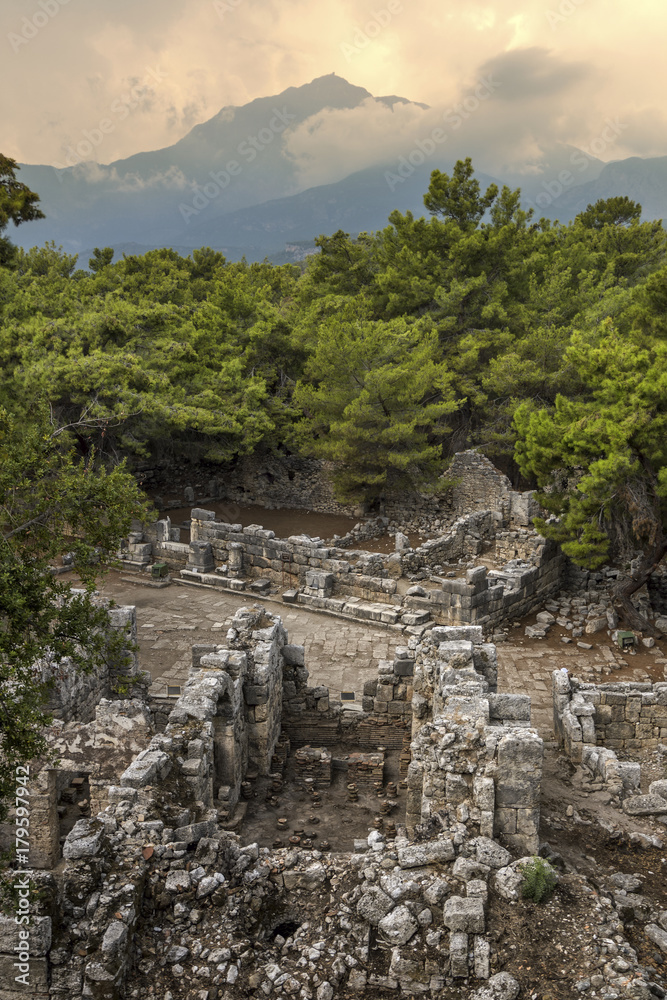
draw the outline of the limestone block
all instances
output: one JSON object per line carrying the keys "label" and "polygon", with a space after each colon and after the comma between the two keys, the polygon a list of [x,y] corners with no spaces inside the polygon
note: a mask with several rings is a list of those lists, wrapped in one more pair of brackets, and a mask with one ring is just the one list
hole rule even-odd
{"label": "limestone block", "polygon": [[[16,955],[0,955],[0,997],[6,997],[10,1000],[32,1000],[36,997],[42,997],[46,998],[49,996],[48,965],[46,958],[34,958],[31,954],[29,963],[24,963],[25,968],[19,969],[13,965],[17,960]],[[29,971],[29,989],[22,987],[20,983],[15,983],[15,977],[25,971]],[[9,992],[4,989],[11,983],[14,988]]]}
{"label": "limestone block", "polygon": [[583,743],[594,744],[596,741],[596,734],[594,720],[589,716],[580,716],[579,720],[581,728],[582,738]]}
{"label": "limestone block", "polygon": [[608,623],[606,615],[605,616],[595,617],[588,620],[585,626],[585,632],[588,634],[593,634],[608,629]]}
{"label": "limestone block", "polygon": [[645,927],[645,933],[649,940],[660,949],[663,953],[667,954],[667,931],[655,924],[651,923]]}
{"label": "limestone block", "polygon": [[187,825],[174,829],[173,838],[174,842],[179,841],[188,844],[198,843],[203,838],[209,838],[214,837],[217,829],[215,820],[210,820]]}
{"label": "limestone block", "polygon": [[479,989],[471,996],[471,1000],[516,1000],[520,992],[520,984],[509,974],[505,972],[501,972],[492,976],[488,981],[487,985]]}
{"label": "limestone block", "polygon": [[507,866],[498,870],[492,880],[492,886],[499,896],[508,901],[513,901],[519,899],[519,892],[523,877],[520,871],[511,866]]}
{"label": "limestone block", "polygon": [[267,705],[269,698],[269,690],[267,684],[260,684],[256,685],[246,684],[244,687],[244,699],[246,704],[250,706],[259,705]]}
{"label": "limestone block", "polygon": [[446,862],[454,860],[455,852],[452,841],[445,839],[418,844],[398,849],[398,863],[402,869],[407,869],[425,866],[437,862]]}
{"label": "limestone block", "polygon": [[215,521],[215,511],[198,508],[193,508],[191,511],[191,517],[193,520],[208,521]]}
{"label": "limestone block", "polygon": [[18,924],[13,916],[10,917],[0,914],[0,953],[11,954],[19,944],[19,930],[30,930],[29,948],[31,956],[40,957],[46,955],[51,946],[52,936],[52,923],[50,917],[38,917],[32,916],[29,928],[23,927]]}
{"label": "limestone block", "polygon": [[626,798],[623,803],[623,810],[630,815],[643,815],[662,814],[667,813],[667,799],[657,794],[650,794],[633,796]]}
{"label": "limestone block", "polygon": [[469,973],[468,968],[468,935],[464,932],[454,932],[450,934],[449,954],[450,952],[450,967],[451,975],[455,978],[467,978]]}
{"label": "limestone block", "polygon": [[512,858],[509,852],[497,842],[489,838],[480,836],[474,840],[475,850],[475,855],[478,861],[487,866],[494,869],[499,869],[506,866],[511,863]]}
{"label": "limestone block", "polygon": [[443,909],[443,922],[450,931],[482,934],[485,928],[484,907],[482,900],[478,898],[466,898],[458,896],[452,896],[446,900]]}
{"label": "limestone block", "polygon": [[292,870],[283,872],[284,885],[286,889],[298,889],[314,891],[320,889],[326,878],[326,869],[321,863],[317,862],[307,867],[305,870],[299,871]]}
{"label": "limestone block", "polygon": [[474,956],[474,973],[477,979],[488,979],[490,972],[490,946],[488,941],[481,935],[474,936],[474,944],[473,948]]}
{"label": "limestone block", "polygon": [[191,541],[189,547],[188,562],[187,567],[191,570],[195,570],[200,573],[212,573],[215,569],[215,563],[211,543],[206,541]]}
{"label": "limestone block", "polygon": [[475,859],[459,856],[456,860],[452,868],[452,875],[461,880],[467,882],[486,877],[489,873],[490,867],[480,862]]}
{"label": "limestone block", "polygon": [[415,935],[419,925],[408,908],[404,905],[400,905],[380,919],[377,927],[386,940],[393,946],[399,946],[407,943]]}
{"label": "limestone block", "polygon": [[382,918],[391,910],[394,904],[391,898],[379,888],[375,886],[370,886],[364,891],[357,904],[357,911],[360,916],[371,924],[377,926]]}
{"label": "limestone block", "polygon": [[68,835],[63,847],[63,858],[72,860],[84,857],[92,857],[99,853],[102,846],[103,829],[101,824],[89,819],[82,819],[77,821],[75,825]]}
{"label": "limestone block", "polygon": [[531,708],[530,696],[513,694],[488,694],[490,719],[495,719],[530,722]]}

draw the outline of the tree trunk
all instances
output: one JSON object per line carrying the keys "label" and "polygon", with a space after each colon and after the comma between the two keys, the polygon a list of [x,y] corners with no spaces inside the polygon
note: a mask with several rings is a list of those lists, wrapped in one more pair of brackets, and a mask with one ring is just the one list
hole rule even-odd
{"label": "tree trunk", "polygon": [[661,540],[661,542],[645,554],[635,575],[631,578],[622,581],[615,587],[615,606],[617,611],[630,627],[658,639],[663,634],[651,624],[632,604],[630,597],[644,585],[657,567],[667,552],[667,541]]}

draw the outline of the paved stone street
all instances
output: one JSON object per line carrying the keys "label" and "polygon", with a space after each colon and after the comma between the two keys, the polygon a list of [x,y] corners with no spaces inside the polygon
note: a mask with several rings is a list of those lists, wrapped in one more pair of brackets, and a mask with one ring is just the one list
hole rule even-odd
{"label": "paved stone street", "polygon": [[[224,643],[227,629],[236,609],[253,602],[250,595],[225,594],[204,588],[178,586],[156,589],[121,581],[119,574],[111,572],[100,591],[121,604],[136,605],[141,667],[149,670],[154,682],[152,690],[156,695],[168,694],[168,685],[178,689],[185,683],[191,661],[191,646],[195,643]],[[310,684],[329,686],[333,698],[339,698],[342,692],[355,692],[355,705],[360,706],[364,680],[376,678],[378,660],[387,658],[402,641],[400,634],[371,625],[359,624],[276,602],[258,602],[280,615],[293,643],[304,645]],[[518,639],[521,631],[517,630],[517,641],[498,644],[499,675],[498,691],[529,694],[532,701],[532,722],[545,739],[553,739],[551,695],[551,673],[564,665],[575,676],[592,673],[598,681],[648,679],[641,669],[639,655],[626,667],[618,669],[619,657],[609,646],[607,636],[590,650],[565,645],[554,648],[542,641]],[[647,659],[657,665],[667,663],[657,647]]]}
{"label": "paved stone street", "polygon": [[[239,608],[252,603],[252,595],[224,594],[204,588],[173,586],[163,589],[154,589],[121,581],[118,574],[110,573],[100,590],[105,596],[112,597],[120,604],[136,605],[141,667],[150,671],[154,682],[152,692],[159,695],[167,693],[167,686],[182,686],[187,678],[191,660],[191,646],[195,643],[223,643],[232,617]],[[328,685],[333,698],[339,698],[341,692],[355,692],[355,703],[360,706],[364,681],[377,677],[377,662],[388,655],[401,640],[396,633],[369,625],[351,623],[276,602],[258,602],[281,616],[291,642],[304,645],[310,685]]]}

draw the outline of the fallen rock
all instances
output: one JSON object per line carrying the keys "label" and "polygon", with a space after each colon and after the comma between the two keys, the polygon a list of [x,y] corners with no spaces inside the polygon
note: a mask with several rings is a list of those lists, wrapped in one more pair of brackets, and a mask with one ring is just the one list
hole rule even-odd
{"label": "fallen rock", "polygon": [[391,910],[394,904],[391,898],[378,887],[370,887],[363,894],[357,902],[357,911],[359,915],[373,925],[377,926],[382,918]]}
{"label": "fallen rock", "polygon": [[437,862],[444,862],[453,861],[455,854],[454,844],[449,840],[440,840],[399,849],[398,854],[398,860],[401,868],[407,868],[422,867]]}
{"label": "fallen rock", "polygon": [[491,977],[486,984],[472,995],[471,1000],[515,1000],[519,995],[520,989],[520,985],[512,976],[505,972],[500,972]]}
{"label": "fallen rock", "polygon": [[667,931],[664,930],[656,924],[651,923],[646,926],[645,931],[646,935],[650,941],[654,944],[663,952],[667,954]]}
{"label": "fallen rock", "polygon": [[483,901],[479,898],[465,898],[458,896],[453,896],[446,900],[443,910],[443,922],[450,931],[481,934],[484,932],[485,924]]}
{"label": "fallen rock", "polygon": [[479,862],[492,868],[498,870],[510,864],[512,860],[511,854],[501,845],[492,839],[485,837],[477,837],[474,842],[476,857]]}
{"label": "fallen rock", "polygon": [[387,914],[379,921],[378,928],[392,946],[399,946],[408,942],[418,929],[418,924],[406,906],[400,905]]}
{"label": "fallen rock", "polygon": [[667,813],[667,800],[660,795],[651,793],[642,795],[632,796],[625,799],[623,803],[623,810],[630,815],[647,815],[663,813]]}
{"label": "fallen rock", "polygon": [[492,887],[500,897],[508,901],[513,901],[519,899],[519,889],[523,880],[521,873],[511,866],[507,866],[497,871],[495,875],[492,879]]}

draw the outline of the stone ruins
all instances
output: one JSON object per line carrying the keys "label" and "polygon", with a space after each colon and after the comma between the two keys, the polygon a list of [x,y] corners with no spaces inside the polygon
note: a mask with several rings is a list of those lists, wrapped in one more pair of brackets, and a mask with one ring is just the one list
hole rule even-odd
{"label": "stone ruins", "polygon": [[[639,893],[642,879],[613,872],[601,883],[564,871],[563,859],[540,839],[541,804],[546,780],[544,740],[531,724],[531,698],[499,690],[497,645],[507,621],[535,609],[562,589],[570,571],[562,556],[531,529],[532,499],[512,492],[486,459],[465,452],[459,462],[497,487],[493,508],[453,514],[448,531],[412,550],[398,537],[396,551],[385,556],[297,535],[284,540],[258,526],[222,523],[207,508],[192,509],[191,541],[183,545],[167,517],[132,534],[122,552],[127,569],[167,563],[183,585],[247,593],[251,603],[237,611],[221,644],[194,643],[188,679],[176,700],[150,695],[150,680],[135,657],[136,616],[134,607],[113,608],[111,626],[127,635],[129,657],[94,676],[78,676],[63,662],[53,696],[54,721],[48,735],[58,763],[31,768],[31,875],[36,891],[30,935],[31,989],[15,984],[13,966],[19,930],[11,916],[0,916],[0,1000],[148,1000],[211,1000],[294,997],[303,1000],[404,997],[449,1000],[517,1000],[525,967],[507,936],[520,918],[526,865],[539,861],[578,915],[576,958],[589,972],[568,980],[567,965],[575,961],[566,911],[532,908],[530,920],[553,919],[548,936],[564,932],[563,957],[554,975],[567,991],[534,993],[530,999],[573,996],[646,1000],[667,995],[655,967],[644,964],[641,947],[667,957],[667,912]],[[645,780],[633,752],[658,750],[667,739],[667,683],[588,683],[558,669],[553,676],[554,731],[563,756],[624,815],[667,822],[667,779]],[[327,686],[311,686],[304,647],[290,642],[280,616],[259,600],[273,593],[289,608],[297,603],[340,618],[378,622],[397,635],[393,656],[378,661],[377,676],[365,683],[361,711],[331,697]],[[10,844],[11,819],[0,831],[0,847]],[[470,502],[469,485],[463,476],[461,504]],[[657,836],[643,835],[648,847],[663,848]]]}

